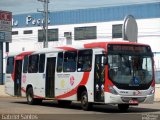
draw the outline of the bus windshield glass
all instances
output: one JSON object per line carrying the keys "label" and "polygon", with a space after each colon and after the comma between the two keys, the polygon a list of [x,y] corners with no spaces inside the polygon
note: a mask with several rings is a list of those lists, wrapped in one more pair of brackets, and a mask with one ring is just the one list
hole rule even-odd
{"label": "bus windshield glass", "polygon": [[[131,44],[128,48],[128,46],[123,47],[127,50],[125,50],[122,48],[118,48],[117,50],[112,48],[113,49],[108,50],[108,56],[109,74],[109,79],[120,89],[148,89],[152,82],[153,78],[153,69],[152,54],[149,48],[143,46],[142,48],[139,46],[131,46]],[[116,47],[118,47],[117,45]]]}

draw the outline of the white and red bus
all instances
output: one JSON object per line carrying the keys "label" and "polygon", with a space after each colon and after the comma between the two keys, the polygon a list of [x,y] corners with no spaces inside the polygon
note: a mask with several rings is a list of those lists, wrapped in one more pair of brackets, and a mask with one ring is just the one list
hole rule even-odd
{"label": "white and red bus", "polygon": [[25,52],[14,54],[9,54],[6,60],[7,66],[6,64],[5,90],[9,95],[16,96],[22,96],[27,98],[28,104],[36,104],[41,102],[46,99],[51,99],[58,100],[58,104],[69,105],[73,101],[81,101],[81,105],[84,110],[89,110],[94,103],[107,104],[117,104],[120,110],[127,110],[130,105],[137,105],[140,103],[153,103],[155,90],[154,67],[153,54],[149,45],[142,44],[130,42],[97,42],[74,46],[66,46],[51,48],[46,48],[42,50]]}

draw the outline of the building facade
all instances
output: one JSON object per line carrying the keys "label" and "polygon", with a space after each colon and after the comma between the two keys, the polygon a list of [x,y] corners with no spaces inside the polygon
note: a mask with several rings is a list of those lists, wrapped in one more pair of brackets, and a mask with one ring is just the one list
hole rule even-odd
{"label": "building facade", "polygon": [[[156,54],[155,57],[156,70],[160,72],[160,2],[153,2],[155,3],[132,4],[133,5],[116,6],[93,8],[73,10],[62,11],[52,12],[49,13],[49,18],[48,23],[49,27],[48,34],[49,34],[48,39],[48,47],[59,46],[69,44],[76,44],[89,42],[102,41],[112,41],[122,40],[122,33],[121,29],[125,16],[129,15],[133,15],[137,21],[138,29],[138,41],[136,42],[149,44],[151,47],[153,52]],[[29,14],[23,14],[13,15],[12,26],[12,41],[9,48],[10,52],[22,51],[43,49],[43,42],[42,42],[45,38],[43,28],[43,24],[44,22],[42,13],[31,13]],[[160,83],[160,78],[158,78],[158,79]]]}

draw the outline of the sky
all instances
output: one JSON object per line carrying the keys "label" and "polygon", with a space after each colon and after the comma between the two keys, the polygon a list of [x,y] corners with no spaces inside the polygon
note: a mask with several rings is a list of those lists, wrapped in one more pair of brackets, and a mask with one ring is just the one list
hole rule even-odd
{"label": "sky", "polygon": [[[49,11],[59,11],[68,10],[79,9],[92,8],[101,7],[112,6],[116,6],[130,4],[138,4],[143,3],[156,2],[160,2],[160,0],[49,0]],[[13,15],[15,14],[32,13],[36,13],[38,9],[39,10],[43,10],[43,4],[37,0],[0,0],[0,10],[9,11],[13,13]]]}

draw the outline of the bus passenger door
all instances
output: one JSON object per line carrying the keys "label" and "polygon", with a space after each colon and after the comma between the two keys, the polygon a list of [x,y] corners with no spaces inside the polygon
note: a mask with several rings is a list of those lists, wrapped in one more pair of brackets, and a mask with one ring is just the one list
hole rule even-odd
{"label": "bus passenger door", "polygon": [[21,96],[21,80],[22,66],[22,60],[16,60],[15,65],[15,74],[14,87],[14,95],[17,96]]}
{"label": "bus passenger door", "polygon": [[96,55],[95,57],[95,61],[94,76],[94,101],[97,102],[104,102],[104,90],[105,76],[104,77],[105,73],[104,75],[105,71],[104,72],[105,68],[104,64],[102,64],[101,59],[102,59],[102,55]]}
{"label": "bus passenger door", "polygon": [[55,69],[56,57],[49,57],[51,58],[47,58],[47,63],[46,74],[46,78],[45,91],[46,97],[51,98],[53,98],[55,95]]}

